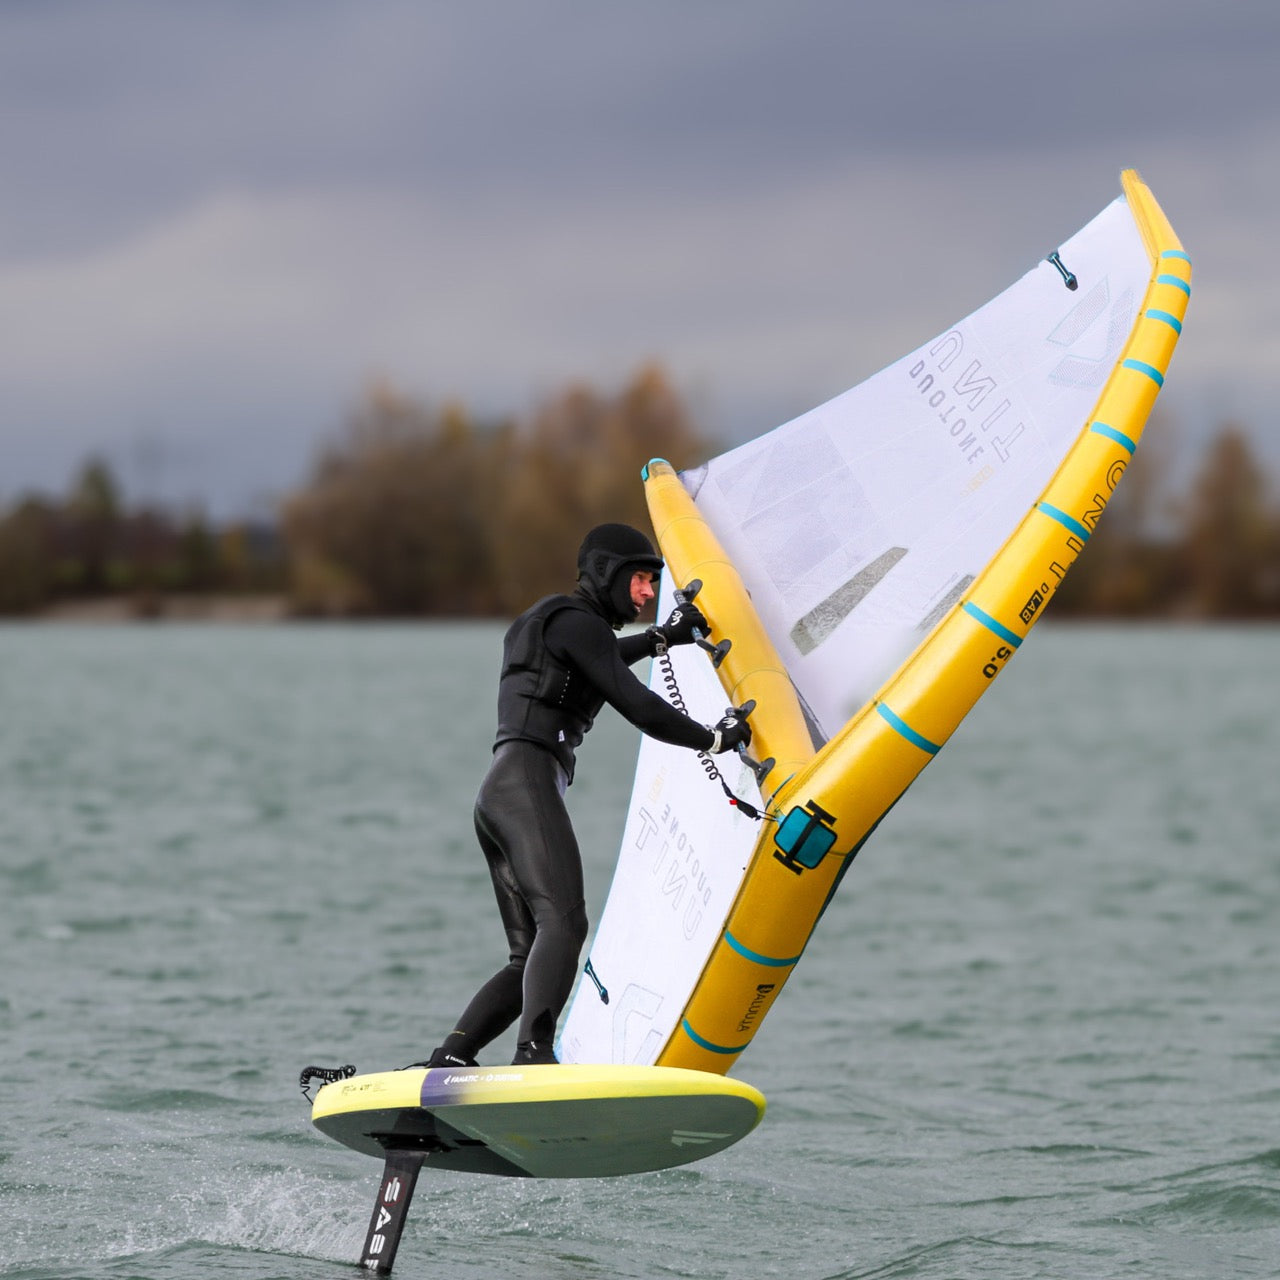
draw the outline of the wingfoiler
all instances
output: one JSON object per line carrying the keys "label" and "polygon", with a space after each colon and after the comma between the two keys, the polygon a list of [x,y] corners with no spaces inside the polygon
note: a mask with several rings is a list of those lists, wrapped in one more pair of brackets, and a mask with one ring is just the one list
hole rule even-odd
{"label": "wingfoiler", "polygon": [[[681,476],[657,459],[643,473],[652,522],[667,566],[660,609],[692,593],[711,628],[702,648],[676,648],[652,665],[650,685],[704,722],[752,701],[753,758],[713,761],[647,738],[642,742],[615,878],[557,1046],[562,1066],[355,1074],[354,1067],[304,1069],[302,1084],[323,1080],[311,1116],[322,1133],[385,1162],[360,1264],[381,1275],[390,1271],[419,1172],[429,1167],[514,1176],[603,1176],[667,1167],[724,1149],[758,1124],[765,1101],[751,1086],[723,1078],[751,1042],[800,960],[814,928],[865,842],[1013,657],[1094,532],[1137,447],[1177,343],[1190,293],[1190,261],[1152,194],[1134,171],[1123,173],[1121,196],[1004,293],[875,376],[822,406]],[[747,803],[724,804],[723,789]]]}

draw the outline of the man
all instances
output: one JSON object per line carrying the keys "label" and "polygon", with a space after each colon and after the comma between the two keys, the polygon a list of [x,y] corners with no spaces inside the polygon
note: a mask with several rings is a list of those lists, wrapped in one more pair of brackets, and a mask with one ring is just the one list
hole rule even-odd
{"label": "man", "polygon": [[751,734],[744,716],[732,709],[712,729],[689,718],[643,685],[628,667],[673,645],[691,643],[707,622],[691,604],[675,609],[663,625],[620,638],[612,633],[636,619],[654,595],[662,563],[645,535],[627,525],[605,524],[590,531],[579,550],[576,592],[544,598],[515,620],[505,636],[493,761],[477,797],[474,825],[490,871],[510,952],[510,961],[481,988],[426,1066],[473,1066],[478,1052],[520,1018],[515,1064],[554,1063],[555,1026],[576,978],[579,955],[587,934],[581,858],[563,798],[574,774],[575,752],[606,701],[646,734],[698,751],[715,753],[749,745]]}

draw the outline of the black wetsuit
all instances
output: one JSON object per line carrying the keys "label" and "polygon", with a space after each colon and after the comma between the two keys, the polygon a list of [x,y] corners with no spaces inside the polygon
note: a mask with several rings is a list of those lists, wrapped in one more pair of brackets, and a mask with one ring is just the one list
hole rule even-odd
{"label": "black wetsuit", "polygon": [[644,686],[628,668],[654,651],[649,633],[616,637],[617,607],[610,604],[608,590],[586,581],[574,595],[542,599],[515,622],[506,634],[499,692],[499,723],[492,762],[474,807],[476,831],[489,868],[509,946],[509,962],[474,996],[447,1042],[451,1054],[468,1060],[520,1018],[517,1043],[550,1046],[560,1012],[571,991],[588,926],[580,854],[563,798],[574,772],[575,751],[605,701],[650,736],[696,750],[709,750],[715,736],[710,729],[686,717]]}

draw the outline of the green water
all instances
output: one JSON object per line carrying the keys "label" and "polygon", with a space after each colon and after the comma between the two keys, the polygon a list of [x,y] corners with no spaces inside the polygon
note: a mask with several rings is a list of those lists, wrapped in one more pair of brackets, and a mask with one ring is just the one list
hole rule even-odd
{"label": "green water", "polygon": [[[735,1071],[770,1097],[765,1124],[744,1143],[701,1165],[619,1181],[549,1183],[424,1175],[395,1271],[402,1277],[779,1277],[830,1280],[912,1277],[1273,1277],[1280,1273],[1280,633],[1271,630],[1042,627],[859,857],[782,1000]],[[487,761],[500,626],[394,628],[0,628],[0,1275],[28,1280],[337,1277],[353,1273],[377,1182],[377,1164],[315,1136],[295,1077],[312,1060],[384,1068],[422,1057],[504,949],[469,819],[472,795]],[[595,916],[606,891],[637,739],[607,711],[588,743],[571,797]]]}

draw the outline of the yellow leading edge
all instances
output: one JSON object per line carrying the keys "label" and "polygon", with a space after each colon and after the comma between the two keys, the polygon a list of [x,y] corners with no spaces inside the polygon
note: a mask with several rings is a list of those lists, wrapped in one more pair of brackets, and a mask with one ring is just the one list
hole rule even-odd
{"label": "yellow leading edge", "polygon": [[[771,813],[778,816],[814,804],[836,819],[841,845],[800,877],[778,858],[777,824],[765,823],[723,933],[705,965],[678,1027],[659,1054],[656,1064],[724,1074],[747,1046],[798,961],[828,900],[861,844],[955,730],[1026,635],[1095,527],[1145,427],[1177,342],[1190,291],[1191,264],[1159,204],[1134,170],[1122,173],[1123,190],[1152,264],[1150,281],[1133,331],[1080,435],[1038,501],[968,591],[873,698],[816,755],[786,669],[760,622],[740,577],[670,465],[655,459],[645,470],[646,496],[655,533],[672,576],[680,585],[702,579],[697,601],[714,637],[732,637],[733,645],[717,674],[735,706],[754,698],[752,754],[777,761],[761,788]],[[1005,644],[992,632],[992,621],[1009,636]]]}

